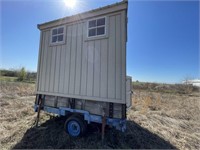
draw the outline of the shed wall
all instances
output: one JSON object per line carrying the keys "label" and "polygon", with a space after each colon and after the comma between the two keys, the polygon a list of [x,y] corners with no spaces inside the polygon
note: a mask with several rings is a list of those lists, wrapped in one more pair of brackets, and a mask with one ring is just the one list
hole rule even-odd
{"label": "shed wall", "polygon": [[40,94],[63,96],[75,98],[80,98],[92,100],[120,103],[126,103],[126,98],[125,94],[126,86],[126,23],[126,11],[121,11],[116,13],[105,15],[107,18],[107,36],[101,38],[87,39],[87,20],[70,24],[66,24],[66,40],[65,44],[61,45],[50,46],[50,29],[42,31],[38,70],[37,93]]}

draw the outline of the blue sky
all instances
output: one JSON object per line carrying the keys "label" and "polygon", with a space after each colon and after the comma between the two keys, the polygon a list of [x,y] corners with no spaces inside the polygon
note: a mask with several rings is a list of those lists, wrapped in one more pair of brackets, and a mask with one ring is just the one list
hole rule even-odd
{"label": "blue sky", "polygon": [[[129,0],[128,17],[128,32],[127,55],[127,74],[132,76],[134,80],[153,82],[178,83],[186,77],[200,78],[199,45],[199,1],[139,1]],[[31,71],[36,71],[37,67],[39,42],[39,31],[37,28],[37,24],[42,23],[99,7],[114,3],[121,0],[77,0],[78,4],[75,9],[70,9],[65,6],[62,0],[34,0],[13,0],[3,1],[1,0],[1,45],[0,49],[1,55],[0,64],[0,68],[18,68],[24,66]]]}

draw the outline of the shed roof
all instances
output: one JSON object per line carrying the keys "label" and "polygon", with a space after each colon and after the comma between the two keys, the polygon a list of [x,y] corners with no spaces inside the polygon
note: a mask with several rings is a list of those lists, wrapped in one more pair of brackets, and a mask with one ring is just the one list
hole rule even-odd
{"label": "shed roof", "polygon": [[100,15],[106,14],[110,12],[121,11],[119,10],[127,9],[127,6],[128,0],[124,0],[120,2],[119,2],[109,5],[88,11],[81,13],[79,13],[75,15],[69,16],[62,18],[54,20],[40,24],[37,25],[38,29],[40,29],[40,30],[56,26],[57,25],[61,25],[63,24],[72,22],[82,20],[88,18],[89,18]]}

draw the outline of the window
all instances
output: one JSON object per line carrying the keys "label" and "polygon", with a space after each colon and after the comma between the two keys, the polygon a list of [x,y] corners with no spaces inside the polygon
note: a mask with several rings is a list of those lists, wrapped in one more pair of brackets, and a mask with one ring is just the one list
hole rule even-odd
{"label": "window", "polygon": [[88,37],[92,37],[105,35],[106,22],[106,18],[104,17],[102,18],[95,19],[93,20],[89,20],[88,23]]}
{"label": "window", "polygon": [[64,38],[65,33],[65,29],[63,25],[62,27],[53,28],[51,31],[51,44],[64,43],[65,37]]}

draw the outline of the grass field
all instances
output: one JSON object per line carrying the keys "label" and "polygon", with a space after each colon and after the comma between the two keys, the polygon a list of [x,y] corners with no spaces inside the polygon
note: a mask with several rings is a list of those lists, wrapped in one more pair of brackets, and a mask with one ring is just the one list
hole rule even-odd
{"label": "grass field", "polygon": [[[22,81],[18,81],[18,77],[2,76],[0,76],[0,82],[20,82]],[[29,80],[25,80],[22,82],[27,83],[35,83],[35,79],[31,79]]]}
{"label": "grass field", "polygon": [[0,76],[0,81],[12,82],[16,82],[17,81],[17,77],[13,77],[5,76]]}
{"label": "grass field", "polygon": [[71,148],[125,148],[146,149],[150,148],[157,149],[170,149],[174,148],[181,149],[200,149],[200,118],[199,114],[200,106],[200,95],[198,89],[190,87],[182,87],[179,85],[144,84],[133,84],[134,93],[132,99],[133,107],[128,112],[127,130],[124,134],[112,129],[106,129],[105,142],[103,146],[101,142],[101,135],[98,128],[98,125],[94,124],[89,126],[87,135],[85,137],[74,139],[70,138],[63,130],[63,126],[65,118],[50,117],[50,116],[44,113],[41,114],[41,128],[36,128],[33,126],[36,115],[33,110],[33,106],[35,98],[34,93],[35,84],[12,82],[1,82],[0,101],[0,123],[0,141],[1,141],[0,145],[1,149],[10,149],[14,148],[25,149],[39,149],[54,148],[58,149]]}

